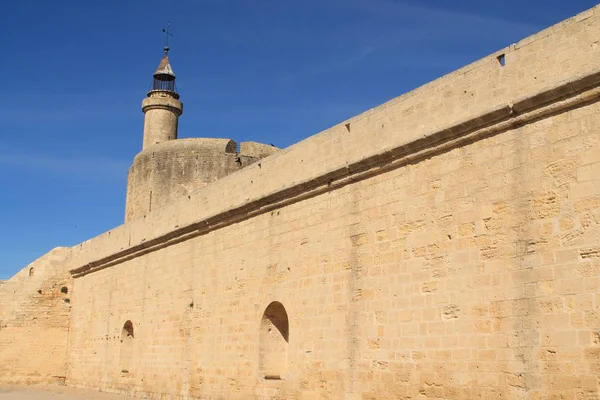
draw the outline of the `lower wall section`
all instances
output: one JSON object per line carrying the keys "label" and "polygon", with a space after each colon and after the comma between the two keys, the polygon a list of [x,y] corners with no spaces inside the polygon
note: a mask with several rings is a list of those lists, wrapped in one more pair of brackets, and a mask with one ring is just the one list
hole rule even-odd
{"label": "lower wall section", "polygon": [[43,383],[64,383],[66,373],[67,331],[63,328],[38,327],[5,327],[0,330],[0,383],[26,384]]}
{"label": "lower wall section", "polygon": [[133,258],[75,279],[67,384],[155,398],[234,399],[590,399],[599,397],[600,339],[600,248],[600,106],[592,104],[555,115],[323,193]]}
{"label": "lower wall section", "polygon": [[67,354],[67,343],[70,315],[70,294],[72,283],[67,262],[70,249],[64,248],[57,248],[29,265],[0,287],[0,383],[30,384],[37,383],[64,383],[66,374]]}

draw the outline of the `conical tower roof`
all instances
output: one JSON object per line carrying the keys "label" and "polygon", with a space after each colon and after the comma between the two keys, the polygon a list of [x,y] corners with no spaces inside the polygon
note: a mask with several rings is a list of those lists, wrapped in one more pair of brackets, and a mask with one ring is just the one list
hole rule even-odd
{"label": "conical tower roof", "polygon": [[164,55],[160,62],[160,63],[157,69],[154,74],[155,78],[158,75],[164,75],[171,76],[174,80],[176,76],[170,64],[168,56],[169,47],[164,46]]}

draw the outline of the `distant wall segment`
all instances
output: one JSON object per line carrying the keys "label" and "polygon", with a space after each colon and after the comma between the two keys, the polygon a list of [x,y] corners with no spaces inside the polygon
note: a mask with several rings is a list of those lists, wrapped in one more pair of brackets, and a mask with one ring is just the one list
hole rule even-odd
{"label": "distant wall segment", "polygon": [[66,374],[68,349],[67,344],[67,335],[70,321],[72,278],[68,270],[74,266],[69,264],[71,249],[62,247],[54,249],[29,265],[10,279],[0,284],[0,383],[24,384],[43,383],[64,383]]}

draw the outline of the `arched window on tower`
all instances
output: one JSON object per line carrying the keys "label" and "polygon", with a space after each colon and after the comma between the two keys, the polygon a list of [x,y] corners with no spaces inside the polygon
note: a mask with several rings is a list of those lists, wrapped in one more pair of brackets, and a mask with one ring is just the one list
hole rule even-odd
{"label": "arched window on tower", "polygon": [[32,277],[34,274],[34,269],[32,266],[29,270],[29,277]]}
{"label": "arched window on tower", "polygon": [[281,375],[286,371],[288,362],[289,324],[287,312],[282,304],[278,302],[271,302],[265,310],[261,320],[259,340],[259,370],[261,375],[266,379],[281,379]]}
{"label": "arched window on tower", "polygon": [[121,334],[120,358],[121,372],[124,373],[129,373],[133,356],[133,347],[134,333],[132,321],[127,320],[124,325]]}

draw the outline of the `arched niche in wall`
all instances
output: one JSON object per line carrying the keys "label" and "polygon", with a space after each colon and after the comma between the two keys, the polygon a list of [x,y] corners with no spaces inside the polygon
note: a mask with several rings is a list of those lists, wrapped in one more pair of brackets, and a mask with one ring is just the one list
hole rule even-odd
{"label": "arched niche in wall", "polygon": [[265,310],[261,319],[259,339],[259,373],[266,379],[281,379],[281,375],[287,370],[289,339],[289,322],[287,313],[284,306],[279,302],[276,301],[269,304]]}
{"label": "arched niche in wall", "polygon": [[32,266],[29,270],[29,277],[32,277],[34,274],[34,269]]}
{"label": "arched niche in wall", "polygon": [[134,331],[132,322],[129,319],[124,325],[121,333],[120,346],[120,357],[121,373],[129,373],[133,356],[133,351]]}

